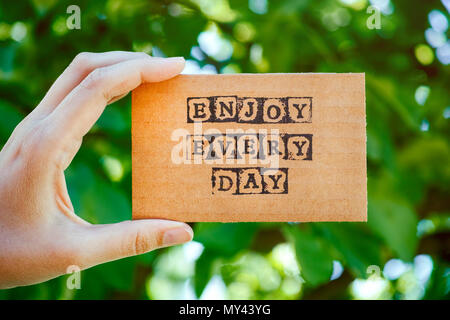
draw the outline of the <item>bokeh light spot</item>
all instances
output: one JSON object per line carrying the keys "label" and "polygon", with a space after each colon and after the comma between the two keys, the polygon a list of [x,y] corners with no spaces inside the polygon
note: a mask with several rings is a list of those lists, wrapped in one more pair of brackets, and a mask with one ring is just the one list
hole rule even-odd
{"label": "bokeh light spot", "polygon": [[415,55],[418,61],[423,65],[428,65],[432,63],[434,59],[434,54],[432,49],[427,45],[423,44],[420,44],[416,46],[415,51]]}

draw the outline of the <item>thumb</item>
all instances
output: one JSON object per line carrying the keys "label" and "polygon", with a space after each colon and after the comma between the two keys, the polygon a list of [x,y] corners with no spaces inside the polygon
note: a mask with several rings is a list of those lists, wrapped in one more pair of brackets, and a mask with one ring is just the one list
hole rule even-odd
{"label": "thumb", "polygon": [[80,264],[82,269],[88,268],[103,263],[131,256],[142,254],[158,248],[170,246],[187,242],[193,239],[193,232],[190,226],[182,222],[155,219],[128,221],[106,225],[96,225],[82,226],[84,231],[78,240],[78,251],[80,254]]}

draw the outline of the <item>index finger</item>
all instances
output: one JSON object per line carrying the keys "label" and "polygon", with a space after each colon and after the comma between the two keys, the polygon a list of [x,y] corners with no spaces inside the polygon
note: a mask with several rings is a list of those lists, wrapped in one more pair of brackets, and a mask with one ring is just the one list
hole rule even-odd
{"label": "index finger", "polygon": [[177,57],[175,58],[150,58],[130,60],[118,63],[107,67],[99,68],[93,71],[76,87],[67,95],[61,103],[47,118],[48,124],[51,128],[52,134],[60,140],[67,138],[81,139],[86,134],[99,118],[109,101],[115,97],[124,95],[141,84],[147,82],[157,82],[169,79],[180,73],[184,67],[184,59]]}
{"label": "index finger", "polygon": [[98,68],[104,67],[128,60],[137,59],[141,59],[149,56],[142,52],[111,51],[98,53],[85,52],[79,53],[70,64],[55,81],[37,107],[35,112],[46,116],[59,105],[66,95],[70,93],[89,73]]}

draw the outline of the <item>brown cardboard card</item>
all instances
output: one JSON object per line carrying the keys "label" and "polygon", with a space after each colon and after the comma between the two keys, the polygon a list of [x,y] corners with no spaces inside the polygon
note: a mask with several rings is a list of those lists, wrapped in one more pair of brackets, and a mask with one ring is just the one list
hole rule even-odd
{"label": "brown cardboard card", "polygon": [[230,222],[235,221],[367,221],[367,211],[365,89],[364,74],[240,74],[236,75],[181,75],[168,81],[142,85],[133,92],[132,101],[132,192],[133,218],[162,218],[189,222],[208,221]]}

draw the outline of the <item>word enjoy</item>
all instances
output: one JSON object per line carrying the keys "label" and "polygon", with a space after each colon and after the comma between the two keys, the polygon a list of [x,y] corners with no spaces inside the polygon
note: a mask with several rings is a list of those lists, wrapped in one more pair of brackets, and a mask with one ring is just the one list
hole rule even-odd
{"label": "word enjoy", "polygon": [[226,122],[249,123],[259,124],[268,123],[311,123],[312,119],[312,97],[282,97],[278,98],[256,97],[218,96],[210,97],[191,97],[187,98],[187,123],[200,122]]}

